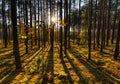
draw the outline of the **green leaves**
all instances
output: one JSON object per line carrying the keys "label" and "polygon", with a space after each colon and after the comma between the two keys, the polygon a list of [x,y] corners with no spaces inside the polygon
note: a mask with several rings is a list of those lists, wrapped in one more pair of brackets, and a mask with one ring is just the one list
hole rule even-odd
{"label": "green leaves", "polygon": [[18,34],[18,37],[22,39],[26,39],[28,37],[26,35]]}

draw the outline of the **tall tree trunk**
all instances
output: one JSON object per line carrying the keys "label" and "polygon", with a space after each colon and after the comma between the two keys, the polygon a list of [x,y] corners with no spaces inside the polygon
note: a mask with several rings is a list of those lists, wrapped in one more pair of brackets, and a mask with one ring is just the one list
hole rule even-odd
{"label": "tall tree trunk", "polygon": [[[30,28],[32,28],[32,4],[31,0],[30,0],[29,4],[30,2]],[[31,45],[31,50],[33,46],[33,40],[32,33],[30,37]],[[34,32],[32,30],[29,32]]]}
{"label": "tall tree trunk", "polygon": [[40,35],[40,41],[43,46],[43,31],[42,33],[43,29],[43,18],[44,20],[43,16],[44,12],[43,14],[43,2],[42,1],[44,0],[41,0],[40,3],[40,8],[41,18],[41,22],[40,20],[41,24]]}
{"label": "tall tree trunk", "polygon": [[102,32],[103,36],[103,48],[105,48],[105,44],[107,43],[106,39],[107,37],[106,33],[107,34],[106,32],[107,28],[107,24],[108,26],[107,21],[108,17],[107,16],[107,2],[109,0],[104,1],[104,9],[103,7],[104,14],[103,21],[104,19],[103,28],[103,34]]}
{"label": "tall tree trunk", "polygon": [[102,20],[101,33],[101,41],[100,52],[103,52],[104,39],[105,34],[104,36],[105,30],[105,18],[104,20],[105,16],[105,5],[106,1],[104,2],[100,2],[103,3],[102,6],[102,11],[103,9],[102,14]]}
{"label": "tall tree trunk", "polygon": [[89,14],[88,17],[89,22],[88,29],[88,59],[91,59],[91,35],[92,23],[92,0],[89,0],[89,8],[88,6],[89,10],[88,8],[89,13],[87,14]]}
{"label": "tall tree trunk", "polygon": [[[60,55],[62,58],[62,51],[63,41],[63,37],[62,33],[63,29],[62,31],[62,26],[60,26]],[[62,21],[62,0],[60,0],[59,4],[60,6],[60,21]]]}
{"label": "tall tree trunk", "polygon": [[43,44],[45,48],[46,46],[46,29],[45,22],[43,22]]}
{"label": "tall tree trunk", "polygon": [[11,10],[12,22],[13,28],[12,26],[13,30],[13,53],[15,57],[15,59],[16,69],[20,69],[21,68],[21,64],[19,50],[18,41],[17,28],[17,19],[16,6],[16,0],[11,0]]}
{"label": "tall tree trunk", "polygon": [[[66,25],[64,31],[64,47],[65,51],[64,52],[66,56],[67,53],[67,39],[68,29],[68,25]],[[65,23],[68,23],[68,2],[69,1],[65,0]]]}
{"label": "tall tree trunk", "polygon": [[97,44],[97,47],[99,47],[100,43],[100,34],[101,22],[101,15],[102,11],[101,13],[102,8],[101,10],[102,4],[102,0],[99,0],[99,4],[98,13],[98,23],[97,36],[96,40]]}
{"label": "tall tree trunk", "polygon": [[[20,11],[21,7],[21,0],[18,0],[18,5],[17,3],[18,7],[19,11],[18,10],[19,16],[17,17],[19,21],[18,22],[20,26],[19,27],[19,31],[18,29],[20,35],[22,32],[21,31],[22,29],[20,23],[21,25],[21,17],[20,19],[21,15],[21,9]],[[21,39],[19,39],[19,43],[21,43]]]}
{"label": "tall tree trunk", "polygon": [[71,20],[71,14],[70,16],[71,12],[71,0],[69,0],[69,22],[68,35],[68,48],[70,48],[70,32]]}
{"label": "tall tree trunk", "polygon": [[37,39],[36,26],[36,0],[34,0],[34,22],[35,20],[34,25],[35,38],[34,41],[35,39],[35,45],[37,45]]}
{"label": "tall tree trunk", "polygon": [[7,26],[6,19],[5,6],[5,0],[2,0],[2,19],[3,23],[2,21],[3,33],[3,43],[6,49],[8,44],[8,40],[7,35],[8,37],[7,30]]}
{"label": "tall tree trunk", "polygon": [[110,34],[110,27],[111,23],[110,25],[111,18],[110,14],[111,6],[111,0],[107,0],[109,1],[108,13],[108,17],[107,30],[107,35],[106,46],[110,45],[109,44]]}
{"label": "tall tree trunk", "polygon": [[96,12],[97,14],[97,0],[96,0],[95,7],[94,19],[94,23],[93,36],[93,49],[95,49],[95,43],[96,45],[95,39],[96,41],[95,36],[96,35],[95,30],[97,29],[96,26],[97,16]]}
{"label": "tall tree trunk", "polygon": [[115,11],[114,17],[112,30],[112,35],[111,42],[113,45],[114,41],[114,36],[116,24],[116,22],[117,16],[116,18],[117,14],[117,10],[118,4],[118,0],[116,0]]}
{"label": "tall tree trunk", "polygon": [[25,15],[26,13],[25,17],[26,15],[25,21],[26,19],[25,23],[26,21],[26,29],[25,27],[26,35],[25,43],[26,49],[26,53],[28,53],[28,13],[27,4],[28,4],[27,0],[25,0],[25,13],[26,11]]}
{"label": "tall tree trunk", "polygon": [[80,36],[79,38],[81,27],[81,20],[82,22],[81,16],[82,18],[81,13],[81,0],[79,0],[79,13],[77,14],[79,14],[78,27],[79,27],[77,39],[78,41],[78,46],[80,42]]}
{"label": "tall tree trunk", "polygon": [[[43,15],[44,19],[43,17],[43,46],[46,47],[46,32],[45,19],[45,15]],[[45,2],[43,0],[43,4],[42,7],[43,5],[43,10],[45,10],[45,6],[44,8]],[[43,14],[45,14],[45,11],[43,11]]]}
{"label": "tall tree trunk", "polygon": [[[10,15],[11,12],[9,8],[8,15],[8,41],[10,45],[11,35],[11,26],[10,28],[11,22],[11,13]],[[11,8],[10,1],[8,3],[8,7]]]}
{"label": "tall tree trunk", "polygon": [[[56,40],[58,43],[59,39],[59,32],[58,28],[59,30],[58,26],[59,28],[58,24],[60,23],[57,22],[57,27],[56,32],[57,30],[56,34],[57,32],[56,37],[57,37]],[[59,2],[57,2],[57,21],[59,20]]]}
{"label": "tall tree trunk", "polygon": [[53,3],[52,5],[52,0],[50,0],[50,23],[52,26],[52,28],[50,28],[50,40],[51,48],[50,49],[52,53],[53,51],[53,50],[54,44],[53,46],[54,42],[54,23],[52,21],[53,9],[52,10],[53,6],[52,8]]}
{"label": "tall tree trunk", "polygon": [[[114,59],[116,59],[116,61],[119,55],[119,51],[120,41],[120,14],[119,16],[119,23],[117,31],[117,34],[116,45],[114,53]],[[119,13],[120,13],[120,12],[119,11]]]}
{"label": "tall tree trunk", "polygon": [[38,1],[38,50],[40,47],[40,32],[39,21],[40,23],[39,16],[39,4],[40,4],[39,0]]}

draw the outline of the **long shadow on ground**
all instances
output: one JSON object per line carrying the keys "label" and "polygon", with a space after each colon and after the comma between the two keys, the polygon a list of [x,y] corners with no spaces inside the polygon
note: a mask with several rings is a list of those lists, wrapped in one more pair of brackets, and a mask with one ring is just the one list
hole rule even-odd
{"label": "long shadow on ground", "polygon": [[60,59],[62,64],[65,71],[66,74],[67,72],[67,79],[62,79],[62,84],[70,84],[68,83],[73,84],[74,84],[74,82],[70,75],[69,69],[67,67],[63,58],[63,56],[60,56]]}
{"label": "long shadow on ground", "polygon": [[107,76],[106,72],[101,71],[103,70],[99,65],[98,67],[99,63],[97,65],[96,62],[92,60],[88,60],[79,55],[78,55],[76,55],[76,51],[78,54],[81,54],[79,52],[71,49],[71,50],[68,51],[72,54],[73,54],[74,57],[79,60],[79,62],[83,64],[88,70],[89,68],[89,70],[95,77],[97,81],[102,83],[103,84],[114,84],[115,82],[119,83],[119,81],[115,80],[108,75]]}
{"label": "long shadow on ground", "polygon": [[18,70],[10,72],[12,73],[2,81],[1,84],[10,84],[10,83],[21,71],[21,69]]}
{"label": "long shadow on ground", "polygon": [[78,83],[87,84],[88,84],[87,80],[83,77],[82,72],[73,62],[75,60],[71,59],[67,54],[66,56],[69,62],[73,68],[73,69],[79,78],[79,79]]}
{"label": "long shadow on ground", "polygon": [[53,80],[51,80],[49,81],[47,77],[47,73],[51,73],[53,75],[54,62],[53,61],[53,52],[49,51],[48,53],[48,57],[46,69],[43,73],[44,77],[43,75],[43,79],[42,84],[47,84],[48,83],[53,84]]}
{"label": "long shadow on ground", "polygon": [[[2,84],[7,84],[10,83],[21,72],[20,70],[15,70],[15,71],[13,71],[15,67],[14,67],[14,62],[13,63],[10,63],[11,61],[15,61],[13,60],[14,57],[13,57],[13,55],[10,54],[10,55],[5,56],[1,59],[0,60],[3,60],[4,63],[0,64],[0,68],[4,68],[3,70],[0,71],[0,79],[1,79],[6,76],[6,78],[2,81]],[[27,63],[25,63],[25,65],[23,67],[24,67],[29,64],[33,59],[38,54],[34,55],[34,53],[26,54],[26,55],[25,54],[21,58],[24,58],[24,60],[21,60],[21,61],[23,63],[23,61],[27,59],[27,57],[31,57],[31,59]],[[5,60],[7,59],[7,61],[4,61]],[[9,75],[7,76],[7,75]],[[5,68],[4,67],[5,67]],[[9,74],[10,73],[10,74]]]}

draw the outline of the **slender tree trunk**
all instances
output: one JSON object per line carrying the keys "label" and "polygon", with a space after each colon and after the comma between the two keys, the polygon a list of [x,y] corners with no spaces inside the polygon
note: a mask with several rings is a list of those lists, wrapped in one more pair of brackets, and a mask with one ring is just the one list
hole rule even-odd
{"label": "slender tree trunk", "polygon": [[89,22],[88,29],[88,59],[91,59],[91,35],[92,23],[92,0],[89,0],[89,8],[88,6],[89,10],[89,11],[88,15],[89,13],[88,18]]}
{"label": "slender tree trunk", "polygon": [[[65,51],[64,52],[66,56],[67,53],[67,39],[68,29],[68,25],[66,25],[64,31],[64,45]],[[68,2],[69,1],[65,0],[65,23],[68,23]]]}
{"label": "slender tree trunk", "polygon": [[71,14],[70,16],[71,12],[71,0],[69,0],[69,22],[68,35],[68,48],[70,48],[70,32],[71,20]]}
{"label": "slender tree trunk", "polygon": [[[30,0],[29,4],[30,2],[30,27],[31,31],[29,32],[33,32],[31,28],[32,28],[32,4],[31,0]],[[31,45],[31,50],[33,46],[33,38],[31,33],[30,39]]]}
{"label": "slender tree trunk", "polygon": [[8,42],[7,35],[8,37],[7,30],[7,25],[6,21],[6,17],[5,13],[6,15],[5,10],[5,0],[2,0],[2,19],[3,23],[2,21],[3,33],[3,43],[5,47],[6,48],[7,48]]}
{"label": "slender tree trunk", "polygon": [[[119,16],[119,24],[118,28],[117,33],[116,45],[114,53],[114,59],[116,59],[116,61],[119,55],[119,51],[120,41],[120,14]],[[120,12],[119,11],[119,13],[120,13]]]}
{"label": "slender tree trunk", "polygon": [[79,11],[78,12],[79,16],[77,17],[79,17],[78,22],[78,30],[77,39],[77,43],[79,46],[80,39],[79,35],[80,35],[81,23],[81,0],[79,0]]}
{"label": "slender tree trunk", "polygon": [[52,5],[52,0],[50,0],[50,23],[52,26],[52,28],[50,28],[50,39],[51,49],[50,47],[51,52],[53,52],[54,42],[54,23],[52,21],[53,9],[52,10],[53,6],[52,8],[53,3]]}
{"label": "slender tree trunk", "polygon": [[46,46],[46,27],[44,21],[43,23],[43,44],[45,48]]}
{"label": "slender tree trunk", "polygon": [[95,34],[96,27],[96,23],[97,19],[96,21],[97,17],[97,13],[96,15],[97,9],[97,0],[96,1],[95,6],[95,10],[94,19],[95,17],[94,21],[94,25],[93,34],[94,32],[93,37],[93,49],[95,49],[95,43],[96,45],[95,39],[96,41],[95,37],[96,33]]}
{"label": "slender tree trunk", "polygon": [[110,45],[109,44],[110,34],[110,24],[111,18],[110,14],[111,6],[111,0],[107,0],[109,1],[108,13],[108,17],[107,30],[107,35],[106,46]]}
{"label": "slender tree trunk", "polygon": [[[56,29],[57,33],[56,36],[57,38],[56,40],[58,43],[59,39],[59,32],[58,28],[59,30],[58,25],[58,21],[57,23],[57,31]],[[59,19],[59,1],[57,4],[57,22]]]}
{"label": "slender tree trunk", "polygon": [[101,2],[103,3],[102,6],[102,11],[103,9],[102,14],[102,20],[101,33],[101,43],[100,52],[103,52],[104,44],[105,31],[105,22],[106,24],[105,20],[106,22],[105,17],[105,13],[106,7],[105,6],[107,2],[108,1],[103,1],[105,2]]}
{"label": "slender tree trunk", "polygon": [[39,22],[41,22],[40,26],[41,24],[40,35],[40,41],[43,46],[43,36],[44,38],[43,33],[43,29],[44,31],[43,26],[43,18],[44,20],[43,16],[44,12],[43,14],[43,2],[42,1],[44,0],[40,0],[40,9],[41,17],[41,21]]}
{"label": "slender tree trunk", "polygon": [[[43,21],[43,46],[46,47],[46,32],[45,19],[45,11],[43,11],[43,15],[44,13],[43,18],[44,16]],[[45,6],[44,8],[45,2],[43,0],[43,10],[45,10]]]}
{"label": "slender tree trunk", "polygon": [[36,0],[34,0],[34,22],[35,20],[34,25],[35,29],[34,27],[35,36],[35,40],[34,38],[35,42],[35,45],[37,45],[37,39],[36,26]]}
{"label": "slender tree trunk", "polygon": [[27,7],[28,9],[27,4],[28,4],[27,0],[25,0],[25,13],[26,11],[25,15],[26,13],[25,17],[26,15],[25,21],[26,19],[25,23],[26,21],[26,30],[25,28],[26,34],[25,44],[26,48],[26,53],[28,53],[28,12]]}
{"label": "slender tree trunk", "polygon": [[103,11],[103,19],[102,17],[103,21],[103,26],[102,24],[103,28],[103,33],[102,31],[103,39],[102,37],[103,41],[103,50],[105,47],[106,42],[106,38],[107,34],[106,36],[107,23],[107,0],[102,3],[104,4]]}
{"label": "slender tree trunk", "polygon": [[49,1],[48,3],[49,0],[46,0],[46,16],[44,17],[46,17],[45,21],[46,25],[46,30],[45,35],[46,35],[45,39],[46,41],[46,45],[48,42],[48,22],[49,24],[48,19],[49,15],[48,17],[49,11],[48,5]]}
{"label": "slender tree trunk", "polygon": [[[11,18],[10,14],[11,12],[9,8],[8,15],[8,41],[10,45],[11,35],[11,30],[10,27],[11,29],[10,24],[11,21],[10,16]],[[10,1],[8,3],[8,7],[11,8]]]}
{"label": "slender tree trunk", "polygon": [[112,30],[112,35],[111,42],[113,45],[114,41],[114,36],[116,24],[116,22],[117,16],[116,18],[117,14],[117,10],[118,4],[118,0],[116,0],[115,11],[114,17]]}
{"label": "slender tree trunk", "polygon": [[96,40],[97,42],[97,47],[99,47],[100,43],[100,34],[101,22],[101,12],[102,14],[101,10],[102,4],[102,0],[99,0],[99,3],[98,14],[99,12],[98,17],[98,23],[97,36]]}
{"label": "slender tree trunk", "polygon": [[38,1],[38,50],[40,47],[40,32],[39,21],[40,21],[39,18],[39,4],[40,4],[39,0]]}
{"label": "slender tree trunk", "polygon": [[[61,25],[60,27],[60,36],[59,34],[60,38],[59,36],[60,40],[60,57],[62,57],[62,52],[63,40],[62,30],[63,32],[62,27]],[[58,3],[60,7],[60,21],[62,21],[62,0],[59,1],[61,2]]]}
{"label": "slender tree trunk", "polygon": [[13,32],[13,53],[15,57],[15,59],[16,69],[20,69],[21,68],[21,64],[19,50],[18,41],[17,28],[17,19],[16,6],[16,0],[11,0],[11,14],[12,18]]}

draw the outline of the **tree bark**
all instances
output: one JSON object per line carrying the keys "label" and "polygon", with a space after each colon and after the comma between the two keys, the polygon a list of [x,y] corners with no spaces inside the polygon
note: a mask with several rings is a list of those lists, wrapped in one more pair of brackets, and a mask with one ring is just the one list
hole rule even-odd
{"label": "tree bark", "polygon": [[110,34],[110,27],[111,23],[110,25],[111,17],[110,13],[111,7],[111,0],[107,0],[109,1],[108,13],[108,17],[107,30],[107,35],[106,46],[110,45],[109,44]]}
{"label": "tree bark", "polygon": [[117,14],[117,10],[118,4],[118,0],[116,0],[115,11],[114,17],[112,30],[112,35],[111,42],[113,45],[114,41],[114,36],[115,32],[116,22],[117,16],[116,18]]}
{"label": "tree bark", "polygon": [[114,59],[116,59],[116,61],[119,55],[119,51],[120,41],[120,14],[119,16],[119,24],[118,28],[117,33],[116,45],[114,53]]}
{"label": "tree bark", "polygon": [[12,22],[13,28],[12,26],[13,30],[13,53],[15,57],[15,59],[16,69],[20,69],[21,68],[21,64],[19,50],[18,41],[17,28],[17,19],[16,15],[17,17],[16,10],[16,0],[11,0],[11,10]]}
{"label": "tree bark", "polygon": [[25,0],[25,13],[26,11],[25,15],[26,13],[25,17],[26,15],[25,21],[26,19],[25,23],[26,21],[26,29],[25,27],[26,35],[25,43],[26,49],[26,53],[28,53],[28,15],[27,4],[28,4],[27,0]]}
{"label": "tree bark", "polygon": [[[62,27],[61,25],[60,27],[60,36],[59,34],[60,38],[60,57],[62,57],[62,50],[63,42],[62,44],[63,40],[62,30],[63,32]],[[60,21],[62,21],[62,0],[60,0],[59,4],[60,6]]]}
{"label": "tree bark", "polygon": [[88,29],[88,59],[91,59],[91,35],[92,23],[92,0],[89,0],[89,7],[87,8],[89,8],[88,12],[89,10],[88,17],[89,22]]}
{"label": "tree bark", "polygon": [[3,33],[3,43],[6,49],[8,44],[8,40],[7,35],[8,37],[7,30],[7,26],[6,17],[5,13],[6,15],[5,10],[5,0],[2,0],[2,21]]}
{"label": "tree bark", "polygon": [[[64,33],[64,52],[66,56],[67,53],[67,40],[68,28],[68,24],[65,26]],[[68,23],[68,1],[66,0],[65,1],[65,23]]]}
{"label": "tree bark", "polygon": [[35,20],[34,27],[35,37],[34,42],[35,40],[35,45],[37,45],[37,39],[36,26],[36,0],[34,0],[34,22]]}

